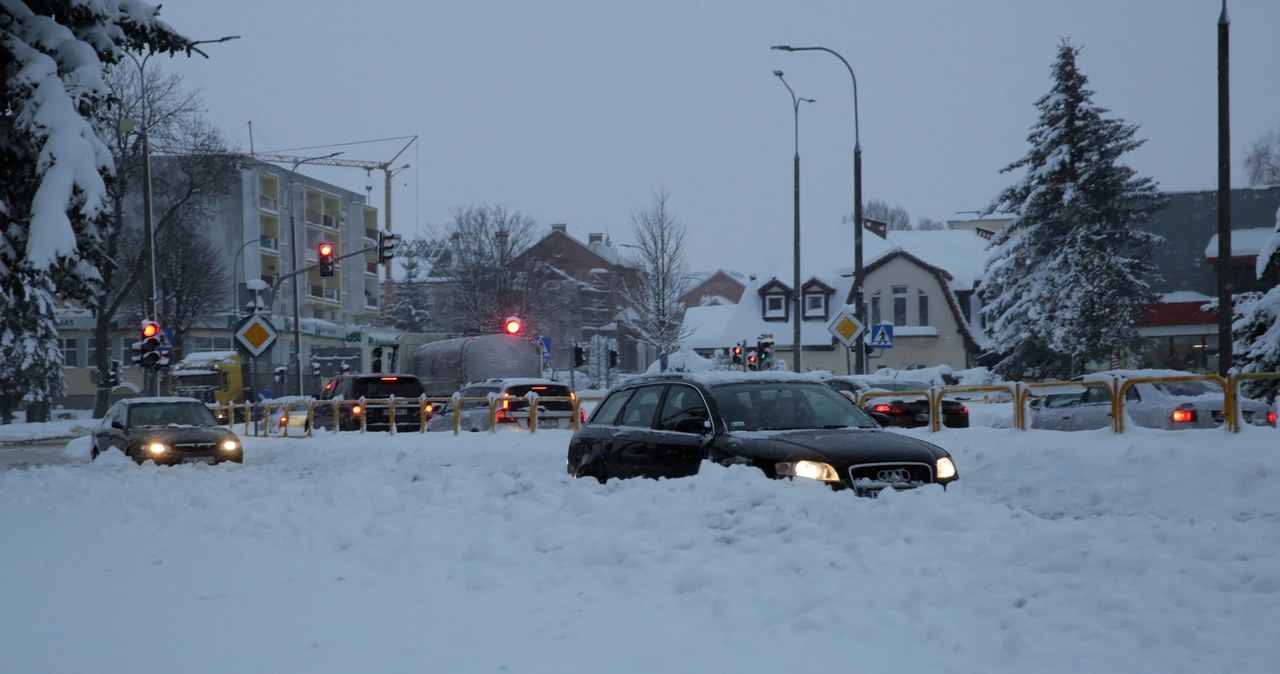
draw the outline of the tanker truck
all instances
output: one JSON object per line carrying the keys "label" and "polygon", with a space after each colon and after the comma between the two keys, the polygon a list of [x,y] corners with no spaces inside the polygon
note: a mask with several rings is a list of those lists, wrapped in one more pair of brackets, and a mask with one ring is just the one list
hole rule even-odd
{"label": "tanker truck", "polygon": [[407,372],[417,376],[429,397],[450,396],[466,384],[492,378],[534,378],[542,376],[542,344],[525,336],[502,334],[485,334],[432,342],[416,347],[410,355]]}

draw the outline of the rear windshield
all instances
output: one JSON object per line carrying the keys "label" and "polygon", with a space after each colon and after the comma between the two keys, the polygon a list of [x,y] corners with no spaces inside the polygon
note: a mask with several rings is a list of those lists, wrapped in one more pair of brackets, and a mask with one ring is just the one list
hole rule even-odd
{"label": "rear windshield", "polygon": [[1223,395],[1222,387],[1205,381],[1188,381],[1186,382],[1162,383],[1152,384],[1155,388],[1169,395],[1180,397],[1196,397],[1208,394],[1214,394]]}
{"label": "rear windshield", "polygon": [[[548,410],[567,411],[572,411],[573,403],[570,399],[571,391],[567,386],[556,384],[526,384],[507,387],[506,393],[511,396],[523,398],[531,392],[536,394],[540,398],[539,403],[540,407]],[[520,403],[513,401],[512,404],[516,410],[527,406],[527,403]],[[562,398],[565,400],[541,400],[544,398]]]}
{"label": "rear windshield", "polygon": [[423,395],[424,391],[417,379],[400,377],[391,379],[372,379],[356,380],[354,388],[354,396],[369,398],[388,398],[393,396],[399,398],[416,398]]}
{"label": "rear windshield", "polygon": [[927,391],[931,388],[931,384],[915,381],[893,380],[879,380],[867,382],[867,386],[873,389],[878,389],[892,392],[913,391]]}

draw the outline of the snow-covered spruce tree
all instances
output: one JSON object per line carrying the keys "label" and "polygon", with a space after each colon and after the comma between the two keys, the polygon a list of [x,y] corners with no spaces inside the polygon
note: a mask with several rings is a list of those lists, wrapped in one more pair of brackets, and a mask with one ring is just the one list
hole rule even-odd
{"label": "snow-covered spruce tree", "polygon": [[622,290],[623,309],[619,321],[638,335],[638,341],[650,346],[658,353],[672,353],[690,332],[681,325],[684,309],[683,297],[687,287],[687,267],[685,256],[686,229],[668,208],[668,193],[664,189],[654,195],[652,206],[648,210],[632,215],[632,233],[639,251],[634,261],[638,270],[636,282],[626,284]]}
{"label": "snow-covered spruce tree", "polygon": [[[1280,371],[1280,285],[1274,285],[1266,293],[1252,292],[1233,296],[1233,319],[1232,324],[1234,367],[1241,373]],[[1256,273],[1266,286],[1280,279],[1280,209],[1276,215],[1275,231],[1264,244],[1257,259]],[[1280,379],[1245,380],[1241,387],[1248,397],[1273,400],[1280,389]]]}
{"label": "snow-covered spruce tree", "polygon": [[1121,156],[1145,142],[1134,138],[1138,127],[1102,117],[1108,111],[1093,104],[1085,75],[1075,65],[1079,49],[1063,41],[1052,69],[1054,83],[1051,92],[1036,101],[1041,117],[1028,136],[1030,152],[1001,171],[1025,171],[1021,181],[1003,191],[987,211],[1012,213],[1016,218],[992,239],[982,292],[989,338],[988,351],[996,357],[995,370],[1007,378],[1063,378],[1076,373],[1086,362],[1124,353],[1133,347],[1137,336],[1135,325],[1141,306],[1153,300],[1149,251],[1160,237],[1131,227],[1164,204],[1154,182],[1119,163]]}
{"label": "snow-covered spruce tree", "polygon": [[92,306],[101,277],[98,269],[106,263],[98,221],[106,205],[104,179],[114,171],[108,147],[97,137],[92,120],[109,93],[103,78],[104,66],[122,59],[124,49],[174,52],[189,48],[191,43],[156,18],[158,8],[137,0],[66,0],[62,2],[0,1],[0,305],[6,308],[3,333],[0,337],[0,359],[14,372],[5,379],[1,397],[30,404],[44,404],[65,391],[54,313],[56,295]]}
{"label": "snow-covered spruce tree", "polygon": [[395,258],[405,273],[393,286],[391,302],[387,309],[387,321],[395,328],[409,332],[428,332],[431,328],[431,315],[427,281],[440,254],[440,244],[431,239],[417,238],[403,242],[395,252]]}

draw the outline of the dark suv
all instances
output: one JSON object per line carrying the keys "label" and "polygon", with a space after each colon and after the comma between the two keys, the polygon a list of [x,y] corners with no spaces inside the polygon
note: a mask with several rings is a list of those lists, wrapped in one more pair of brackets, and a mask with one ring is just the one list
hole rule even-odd
{"label": "dark suv", "polygon": [[395,431],[400,432],[415,432],[421,429],[423,387],[416,376],[395,373],[354,374],[349,373],[336,376],[326,384],[313,411],[315,427],[333,430],[360,430],[362,423],[368,431],[389,431],[391,425],[389,399],[395,398]]}

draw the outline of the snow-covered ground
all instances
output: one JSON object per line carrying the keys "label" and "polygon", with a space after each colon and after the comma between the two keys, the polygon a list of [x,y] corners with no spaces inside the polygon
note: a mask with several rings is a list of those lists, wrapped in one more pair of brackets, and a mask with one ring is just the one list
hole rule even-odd
{"label": "snow-covered ground", "polygon": [[138,467],[114,452],[88,463],[85,439],[69,442],[70,464],[0,471],[0,672],[541,672],[793,672],[816,671],[977,672],[1274,672],[1280,651],[1280,431],[1251,428],[1233,436],[1220,431],[1030,432],[990,427],[1000,407],[973,405],[976,427],[924,435],[954,452],[962,478],[946,492],[933,488],[861,500],[808,481],[770,482],[752,469],[709,466],[693,479],[574,482],[564,472],[567,431],[448,435],[326,435],[312,439],[248,439],[245,465]]}

